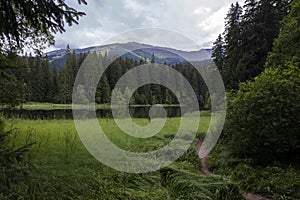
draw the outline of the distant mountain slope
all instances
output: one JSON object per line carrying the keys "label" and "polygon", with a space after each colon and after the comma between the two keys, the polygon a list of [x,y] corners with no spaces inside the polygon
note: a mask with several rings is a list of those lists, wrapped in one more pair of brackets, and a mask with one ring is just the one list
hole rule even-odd
{"label": "distant mountain slope", "polygon": [[[182,63],[186,62],[185,58],[190,61],[201,61],[206,60],[211,58],[212,49],[204,49],[197,51],[187,51],[179,50],[171,48],[155,46],[133,42],[129,42],[127,43],[118,43],[106,45],[89,47],[81,49],[73,49],[78,56],[81,53],[85,53],[95,51],[105,53],[106,51],[109,56],[123,55],[121,56],[131,58],[138,61],[142,58],[150,61],[154,52],[156,63],[162,63],[167,62],[165,63],[170,64]],[[61,68],[65,62],[65,56],[66,54],[64,49],[60,49],[46,53],[51,63],[55,59],[59,68]]]}

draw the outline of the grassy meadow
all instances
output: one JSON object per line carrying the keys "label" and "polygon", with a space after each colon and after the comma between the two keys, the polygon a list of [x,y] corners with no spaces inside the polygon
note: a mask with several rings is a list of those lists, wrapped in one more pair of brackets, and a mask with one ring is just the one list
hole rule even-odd
{"label": "grassy meadow", "polygon": [[[12,199],[22,198],[31,199],[142,199],[239,199],[243,198],[242,194],[237,185],[228,179],[218,175],[206,176],[199,174],[199,166],[195,150],[193,144],[185,155],[180,158],[171,166],[156,172],[141,174],[133,174],[117,171],[102,164],[89,154],[81,142],[76,132],[73,120],[37,120],[15,119],[6,119],[6,126],[7,130],[14,129],[14,133],[10,136],[11,142],[16,147],[33,142],[37,142],[31,148],[27,155],[28,159],[28,172],[25,176],[16,174],[20,179],[18,185],[13,185],[2,198]],[[99,119],[99,122],[109,138],[122,148],[126,147],[133,151],[142,151],[156,148],[165,145],[172,138],[172,134],[176,133],[181,118],[168,118],[164,128],[156,137],[150,138],[145,141],[131,140],[117,127],[112,119]],[[204,113],[200,121],[199,134],[205,134],[209,124],[210,118],[209,113]],[[133,119],[138,125],[147,125],[150,121],[147,119]]]}
{"label": "grassy meadow", "polygon": [[[199,173],[199,163],[193,143],[188,151],[171,165],[155,172],[140,174],[134,174],[116,171],[102,164],[87,151],[78,136],[73,120],[58,119],[52,120],[35,120],[12,118],[6,120],[6,130],[14,130],[10,136],[10,143],[16,148],[36,141],[26,156],[25,174],[23,169],[13,174],[17,179],[18,184],[5,184],[10,186],[0,195],[0,199],[244,199],[246,192],[254,192],[275,199],[296,199],[300,197],[298,189],[300,185],[300,171],[291,167],[287,169],[279,166],[253,167],[246,161],[236,160],[228,156],[219,144],[208,157],[208,168],[215,173],[211,175],[203,175]],[[145,152],[158,149],[169,143],[178,129],[180,118],[168,118],[164,127],[159,133],[153,137],[145,139],[137,139],[124,134],[112,119],[99,119],[100,124],[109,139],[122,149],[138,152]],[[197,137],[202,138],[206,133],[210,120],[210,112],[201,112],[201,115]],[[149,119],[135,118],[134,122],[142,126],[149,124]]]}

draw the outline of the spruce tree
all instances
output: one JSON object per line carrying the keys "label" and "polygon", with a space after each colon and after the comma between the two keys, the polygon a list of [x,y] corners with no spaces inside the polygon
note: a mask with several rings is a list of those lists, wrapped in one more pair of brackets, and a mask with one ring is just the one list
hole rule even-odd
{"label": "spruce tree", "polygon": [[52,99],[52,92],[51,94],[52,88],[52,82],[50,66],[48,57],[46,56],[42,63],[42,79],[43,93],[43,97],[42,101],[45,102],[50,102]]}
{"label": "spruce tree", "polygon": [[60,103],[62,103],[67,104],[72,102],[72,96],[74,80],[74,72],[72,64],[72,56],[71,51],[68,44],[66,51],[66,62],[62,68],[59,75],[59,93],[58,98]]}
{"label": "spruce tree", "polygon": [[56,60],[54,60],[52,72],[52,91],[51,89],[52,102],[56,102],[54,103],[58,102],[58,98],[57,100],[59,91],[58,81],[58,77],[57,64]]}
{"label": "spruce tree", "polygon": [[73,50],[71,57],[71,63],[73,75],[73,83],[76,79],[76,77],[80,66],[79,64],[75,50]]}
{"label": "spruce tree", "polygon": [[151,63],[155,63],[155,56],[153,52],[151,58]]}
{"label": "spruce tree", "polygon": [[224,39],[226,44],[225,45],[226,55],[224,61],[224,74],[223,78],[226,86],[231,89],[236,88],[237,88],[238,82],[238,77],[236,77],[237,67],[239,59],[241,56],[241,26],[240,28],[241,20],[242,10],[241,6],[237,3],[236,4],[232,4],[228,14],[227,15],[225,25]]}
{"label": "spruce tree", "polygon": [[104,73],[101,78],[99,84],[101,89],[100,92],[101,103],[106,104],[110,102],[111,92],[109,85],[109,84],[106,74]]}
{"label": "spruce tree", "polygon": [[30,53],[28,58],[27,61],[28,71],[29,69],[26,80],[27,88],[27,92],[26,101],[32,101],[33,95],[33,83],[32,83],[34,79],[33,80],[33,75],[32,71],[34,70],[35,62],[35,60],[31,53]]}
{"label": "spruce tree", "polygon": [[251,0],[247,0],[244,7],[245,11],[243,17],[243,21],[241,25],[242,31],[242,47],[241,49],[243,53],[238,65],[239,74],[239,81],[243,82],[251,79],[258,75],[263,71],[265,62],[269,51],[272,49],[273,43],[274,38],[278,36],[279,30],[279,23],[282,18],[286,13],[286,5],[282,3],[277,3],[273,0],[263,0],[257,1]]}
{"label": "spruce tree", "polygon": [[224,42],[221,34],[219,34],[218,38],[216,40],[213,44],[212,53],[212,57],[217,67],[221,74],[223,72],[224,68],[224,63],[225,53]]}
{"label": "spruce tree", "polygon": [[32,86],[32,101],[41,102],[43,101],[44,95],[43,75],[42,58],[39,56],[38,55],[35,59],[35,63],[33,67],[31,72]]}

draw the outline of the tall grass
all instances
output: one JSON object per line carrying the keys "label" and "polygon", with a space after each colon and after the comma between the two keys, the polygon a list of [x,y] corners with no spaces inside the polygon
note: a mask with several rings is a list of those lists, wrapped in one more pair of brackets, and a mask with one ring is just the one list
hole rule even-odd
{"label": "tall grass", "polygon": [[289,200],[300,199],[300,170],[299,166],[288,166],[277,163],[271,163],[267,166],[258,166],[250,159],[241,159],[233,157],[232,156],[229,149],[225,146],[217,145],[213,151],[212,151],[207,160],[208,167],[215,173],[225,176],[229,177],[241,187],[245,191],[256,193],[275,200]]}
{"label": "tall grass", "polygon": [[[16,185],[12,186],[9,194],[0,194],[0,199],[119,199],[220,199],[242,199],[243,197],[238,187],[229,180],[218,176],[203,176],[198,173],[198,164],[194,146],[191,146],[187,153],[173,165],[156,172],[143,174],[130,174],[112,169],[102,164],[89,154],[81,142],[76,132],[73,120],[36,120],[10,119],[6,121],[14,127],[18,127],[18,133],[11,139],[15,146],[34,141],[38,142],[32,148],[28,155],[31,169],[26,179],[22,180]],[[177,130],[180,118],[172,118],[167,120],[165,127],[157,136],[147,139],[138,139],[130,137],[121,131],[111,119],[100,119],[99,122],[109,138],[120,147],[133,151],[142,152],[157,149],[168,143],[174,136]],[[203,133],[207,130],[210,118],[209,116],[204,116],[200,122],[199,133]],[[134,119],[135,122],[141,125],[146,125],[149,123],[148,119]]]}
{"label": "tall grass", "polygon": [[[130,174],[114,170],[102,164],[89,154],[81,142],[77,134],[73,120],[40,120],[6,119],[6,130],[15,130],[10,136],[10,143],[15,149],[36,141],[27,155],[29,161],[26,165],[27,170],[25,176],[19,176],[18,184],[10,184],[5,193],[0,190],[0,199],[244,199],[241,190],[257,193],[275,199],[300,199],[300,184],[299,169],[291,167],[277,166],[260,167],[251,165],[251,161],[239,160],[232,157],[228,151],[219,145],[214,150],[208,157],[208,167],[218,175],[204,176],[198,173],[199,169],[199,162],[193,145],[173,164],[156,172],[143,174]],[[108,138],[121,148],[136,152],[145,152],[161,148],[172,140],[178,128],[180,118],[169,118],[161,132],[152,138],[144,139],[139,139],[128,136],[119,129],[112,119],[98,119]],[[203,137],[208,127],[210,119],[209,113],[202,113],[197,137]],[[137,124],[144,126],[149,123],[149,119],[133,119]]]}

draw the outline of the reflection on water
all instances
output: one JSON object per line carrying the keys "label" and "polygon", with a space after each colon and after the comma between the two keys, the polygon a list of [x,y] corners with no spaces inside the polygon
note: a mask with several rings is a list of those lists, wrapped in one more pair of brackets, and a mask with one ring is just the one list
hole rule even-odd
{"label": "reflection on water", "polygon": [[[0,114],[8,118],[14,118],[35,119],[73,119],[72,109],[66,109],[44,110],[37,110],[17,109],[2,109],[4,110],[0,110]],[[149,118],[149,112],[150,106],[139,106],[137,107],[129,107],[129,110],[132,118]],[[181,115],[181,110],[179,106],[164,106],[166,113],[167,117],[180,117]],[[97,117],[102,118],[112,118],[112,113],[111,109],[97,109],[96,112]],[[82,112],[83,116],[88,117],[93,117],[94,115],[92,111],[82,110]],[[151,113],[152,117],[156,118],[161,117],[159,113]],[[118,113],[119,117],[122,114]]]}

